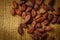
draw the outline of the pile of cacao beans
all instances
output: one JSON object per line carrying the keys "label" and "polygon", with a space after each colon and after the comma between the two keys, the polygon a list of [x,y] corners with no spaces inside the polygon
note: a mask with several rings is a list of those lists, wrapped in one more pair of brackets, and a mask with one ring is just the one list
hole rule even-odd
{"label": "pile of cacao beans", "polygon": [[[46,40],[46,37],[48,37],[48,32],[52,31],[53,29],[54,28],[49,25],[50,23],[53,24],[57,24],[55,23],[60,24],[60,8],[59,6],[57,10],[53,8],[55,7],[51,6],[51,5],[54,3],[50,1],[50,3],[48,3],[48,5],[43,2],[46,0],[20,0],[20,2],[18,3],[15,1],[12,2],[13,6],[11,10],[12,11],[10,11],[13,16],[18,15],[20,16],[25,20],[19,25],[18,29],[18,33],[21,35],[23,35],[24,32],[22,31],[24,31],[23,28],[27,28],[27,33],[31,34],[31,37],[35,40],[39,40],[40,37],[41,39],[42,40]],[[54,37],[52,35],[49,40],[54,40]],[[31,26],[26,26],[29,25]],[[44,24],[44,28],[43,26]]]}

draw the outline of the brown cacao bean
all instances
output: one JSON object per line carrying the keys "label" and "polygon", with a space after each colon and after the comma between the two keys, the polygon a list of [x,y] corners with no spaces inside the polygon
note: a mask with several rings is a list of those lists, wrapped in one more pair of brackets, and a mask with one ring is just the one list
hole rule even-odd
{"label": "brown cacao bean", "polygon": [[53,15],[51,14],[48,15],[48,19],[50,22],[53,18]]}
{"label": "brown cacao bean", "polygon": [[35,34],[40,37],[42,36],[42,34],[36,30],[35,29],[34,34]]}
{"label": "brown cacao bean", "polygon": [[40,6],[37,4],[34,5],[34,10],[37,10],[35,11],[39,10]]}
{"label": "brown cacao bean", "polygon": [[37,23],[36,26],[36,28],[42,28],[42,27],[41,23]]}
{"label": "brown cacao bean", "polygon": [[29,21],[31,16],[29,15],[27,15],[24,20],[24,23],[28,23],[28,21]]}
{"label": "brown cacao bean", "polygon": [[11,11],[10,11],[13,16],[16,14],[14,7],[13,9],[12,7]]}
{"label": "brown cacao bean", "polygon": [[35,17],[37,14],[35,10],[33,8],[31,12],[32,17]]}
{"label": "brown cacao bean", "polygon": [[47,19],[48,15],[48,13],[45,13],[43,16],[44,19]]}
{"label": "brown cacao bean", "polygon": [[18,5],[19,4],[15,1],[13,1],[13,8],[15,8],[15,9],[19,8]]}
{"label": "brown cacao bean", "polygon": [[15,9],[17,15],[22,15],[22,14],[21,10],[17,9]]}
{"label": "brown cacao bean", "polygon": [[36,21],[33,21],[31,25],[33,28],[36,24]]}
{"label": "brown cacao bean", "polygon": [[45,27],[46,32],[47,31],[50,31],[54,29],[50,26],[49,26]]}
{"label": "brown cacao bean", "polygon": [[41,28],[37,28],[36,30],[41,33],[43,33],[45,31]]}
{"label": "brown cacao bean", "polygon": [[52,24],[55,24],[56,23],[58,18],[56,17],[55,16],[52,20]]}
{"label": "brown cacao bean", "polygon": [[48,10],[48,6],[44,3],[43,2],[42,7],[43,9]]}
{"label": "brown cacao bean", "polygon": [[32,9],[32,7],[27,7],[26,12],[30,12]]}
{"label": "brown cacao bean", "polygon": [[44,0],[36,0],[36,4],[41,5],[43,1]]}
{"label": "brown cacao bean", "polygon": [[34,32],[35,28],[31,26],[27,31],[28,33],[32,34]]}
{"label": "brown cacao bean", "polygon": [[44,24],[45,26],[49,25],[49,21],[48,20],[44,20]]}
{"label": "brown cacao bean", "polygon": [[39,10],[40,15],[41,14],[45,14],[46,10],[42,8]]}
{"label": "brown cacao bean", "polygon": [[33,7],[33,5],[31,1],[30,0],[26,2],[26,5],[29,6]]}
{"label": "brown cacao bean", "polygon": [[21,11],[25,11],[27,7],[24,3],[21,7]]}
{"label": "brown cacao bean", "polygon": [[26,16],[27,16],[25,11],[24,13],[23,11],[22,16],[22,17],[24,20]]}
{"label": "brown cacao bean", "polygon": [[23,27],[21,27],[21,24],[18,28],[18,32],[21,36],[23,33]]}
{"label": "brown cacao bean", "polygon": [[56,10],[52,12],[54,13],[52,14],[58,15],[56,16],[60,15],[60,12],[59,14],[58,10]]}

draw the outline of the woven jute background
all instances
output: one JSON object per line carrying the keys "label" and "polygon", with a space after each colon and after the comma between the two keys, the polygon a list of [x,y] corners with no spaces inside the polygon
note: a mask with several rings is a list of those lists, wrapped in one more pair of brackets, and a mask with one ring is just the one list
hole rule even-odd
{"label": "woven jute background", "polygon": [[[12,16],[10,13],[10,11],[12,7],[12,1],[14,0],[0,0],[0,40],[32,40],[32,39],[28,33],[25,31],[28,29],[24,29],[24,33],[23,36],[20,36],[17,30],[18,30],[18,27],[19,25],[23,20],[20,16],[16,15],[17,16]],[[55,25],[51,24],[50,24],[54,29],[55,30],[49,33],[49,34],[55,37],[55,40],[60,40],[60,25],[58,24],[53,24]],[[60,0],[56,0],[56,2],[54,7],[56,10],[59,5],[60,7]],[[45,0],[46,5],[47,4],[49,0]],[[18,2],[21,0],[16,0]],[[47,38],[47,40],[48,40],[48,39]]]}

